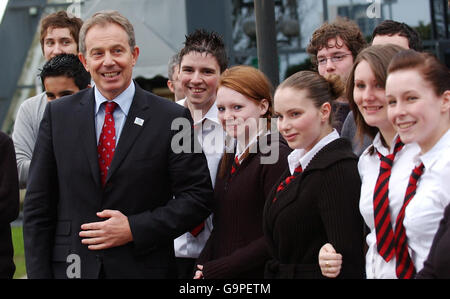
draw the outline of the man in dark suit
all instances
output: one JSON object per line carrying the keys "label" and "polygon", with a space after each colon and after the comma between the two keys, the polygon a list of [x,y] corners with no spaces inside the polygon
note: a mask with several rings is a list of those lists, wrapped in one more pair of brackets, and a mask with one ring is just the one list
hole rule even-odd
{"label": "man in dark suit", "polygon": [[143,90],[132,81],[132,70],[139,55],[139,49],[135,44],[133,27],[125,17],[114,11],[103,11],[95,14],[85,22],[80,32],[80,59],[95,83],[95,87],[47,104],[30,169],[30,180],[24,204],[24,237],[28,278],[63,278],[70,277],[93,278],[176,278],[173,239],[194,227],[208,216],[212,190],[205,154],[192,151],[179,152],[177,145],[186,150],[185,142],[194,146],[196,141],[190,124],[185,137],[186,128],[172,130],[174,120],[185,119],[192,124],[189,110]]}

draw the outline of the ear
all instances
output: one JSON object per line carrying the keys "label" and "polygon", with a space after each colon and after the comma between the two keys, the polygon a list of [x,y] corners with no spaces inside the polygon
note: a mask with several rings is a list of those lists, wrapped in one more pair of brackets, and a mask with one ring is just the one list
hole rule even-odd
{"label": "ear", "polygon": [[321,121],[324,122],[326,121],[327,122],[329,121],[332,109],[331,104],[328,102],[325,103],[321,105],[319,112],[321,117]]}
{"label": "ear", "polygon": [[172,80],[168,80],[167,83],[167,85],[170,91],[173,93],[175,92],[174,89],[174,88]]}
{"label": "ear", "polygon": [[80,52],[79,51],[78,56],[79,60],[81,61],[83,65],[87,72],[90,72],[87,63],[85,56]]}
{"label": "ear", "polygon": [[450,110],[450,90],[447,90],[443,93],[442,98],[442,103],[441,110],[444,114],[446,113],[448,114]]}
{"label": "ear", "polygon": [[268,110],[269,106],[269,101],[267,99],[263,99],[259,102],[260,114],[261,116],[265,114]]}
{"label": "ear", "polygon": [[132,52],[133,60],[132,66],[133,65],[134,67],[137,62],[139,56],[140,50],[138,46],[135,46]]}

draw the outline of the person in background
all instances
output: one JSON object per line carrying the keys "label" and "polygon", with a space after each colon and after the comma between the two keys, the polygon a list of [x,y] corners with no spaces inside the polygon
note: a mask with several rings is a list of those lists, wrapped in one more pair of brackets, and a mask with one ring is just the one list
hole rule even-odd
{"label": "person in background", "polygon": [[18,217],[19,211],[19,191],[17,169],[14,147],[13,142],[9,136],[2,132],[0,132],[0,279],[12,279],[15,271],[15,266],[13,258],[14,254],[10,223]]}
{"label": "person in background", "polygon": [[289,166],[270,194],[264,209],[264,233],[272,258],[266,265],[265,278],[322,278],[317,257],[320,247],[327,242],[335,243],[341,252],[346,252],[346,263],[341,272],[340,278],[362,278],[364,273],[363,238],[363,221],[357,209],[360,192],[360,180],[357,169],[357,157],[352,153],[350,141],[340,138],[336,129],[332,128],[332,103],[341,96],[343,89],[341,81],[335,76],[325,78],[315,72],[303,71],[293,75],[280,84],[275,93],[274,100],[275,113],[278,121],[278,129],[293,151],[288,157]]}
{"label": "person in background", "polygon": [[174,98],[175,102],[176,102],[184,98],[185,98],[184,92],[179,79],[179,63],[180,65],[179,57],[179,53],[175,53],[170,59],[168,65],[168,78],[167,85],[170,91],[174,94]]}
{"label": "person in background", "polygon": [[[413,167],[413,157],[418,153],[419,149],[417,145],[411,144],[404,145],[398,138],[395,128],[390,122],[387,115],[388,103],[385,93],[385,85],[389,63],[394,55],[403,50],[400,46],[388,44],[368,47],[358,55],[347,83],[346,91],[350,106],[355,116],[357,128],[357,138],[361,139],[365,136],[369,136],[373,141],[372,145],[363,152],[359,159],[358,168],[361,179],[361,196],[359,202],[359,210],[369,231],[366,237],[367,250],[365,261],[367,278],[397,278],[394,240],[393,237],[396,221],[402,206],[410,172]],[[347,257],[337,250],[332,242],[324,245],[319,253],[319,262],[323,275],[330,277],[335,277],[339,274],[341,266],[345,265]]]}
{"label": "person in background", "polygon": [[[372,45],[394,44],[406,49],[413,49],[417,51],[422,51],[422,42],[417,32],[412,28],[406,24],[390,20],[385,20],[378,25],[374,30],[372,34]],[[365,134],[362,141],[355,137],[356,135],[356,125],[353,113],[351,110],[345,120],[342,127],[341,136],[349,139],[352,143],[353,150],[359,157],[365,149],[372,144],[373,139],[366,135]]]}
{"label": "person in background", "polygon": [[[314,32],[306,51],[311,55],[312,62],[316,64],[319,74],[325,77],[334,74],[339,76],[344,85],[357,55],[366,45],[364,37],[357,24],[345,18],[338,18],[334,23],[325,23]],[[341,133],[342,126],[349,111],[348,100],[342,97],[333,102],[333,109],[335,116],[333,126],[337,129],[338,133]]]}
{"label": "person in background", "polygon": [[[21,104],[17,113],[12,136],[16,152],[17,166],[19,178],[19,185],[21,189],[26,188],[30,164],[35,143],[38,133],[40,123],[43,117],[44,111],[48,101],[46,94],[47,93],[43,92],[33,97],[27,99]],[[42,52],[46,61],[48,61],[57,55],[64,53],[78,55],[78,49],[79,31],[83,23],[82,20],[63,11],[58,11],[47,16],[42,19],[40,25],[40,41]]]}
{"label": "person in background", "polygon": [[[450,185],[448,181],[450,174],[450,70],[434,56],[428,53],[421,53],[411,50],[407,50],[399,53],[394,57],[389,66],[386,84],[386,94],[389,102],[388,111],[388,116],[404,143],[417,143],[420,148],[420,153],[414,157],[414,166],[405,195],[405,199],[410,201],[406,208],[403,222],[406,232],[411,270],[413,274],[422,270],[428,257],[427,267],[420,276],[435,275],[441,278],[448,276],[448,251],[440,251],[446,246],[444,241],[441,248],[437,243],[430,256],[430,248],[437,232],[446,207],[450,204]],[[441,229],[439,238],[444,233]],[[436,264],[439,260],[444,264]],[[442,267],[447,267],[444,271]]]}
{"label": "person in background", "polygon": [[263,278],[265,263],[269,257],[262,230],[262,219],[263,209],[266,197],[282,173],[287,167],[286,159],[290,150],[283,140],[279,140],[279,133],[271,132],[272,96],[272,88],[268,79],[261,71],[249,66],[234,66],[223,73],[219,82],[216,101],[218,116],[228,136],[234,138],[236,142],[232,152],[224,155],[221,161],[214,191],[215,197],[213,208],[214,215],[213,220],[214,227],[210,237],[196,263],[198,268],[194,278],[216,279],[233,278]]}
{"label": "person in background", "polygon": [[49,60],[43,67],[39,76],[40,76],[46,95],[48,101],[52,101],[61,98],[61,97],[74,94],[83,89],[90,87],[91,78],[89,73],[85,70],[83,65],[75,54],[60,54]]}
{"label": "person in background", "polygon": [[[217,107],[215,103],[217,87],[221,73],[227,68],[228,62],[224,43],[222,37],[216,33],[203,30],[197,30],[186,37],[185,44],[179,55],[180,61],[178,79],[186,97],[176,103],[188,108],[194,121],[194,128],[202,150],[206,157],[211,180],[214,188],[219,163],[224,151],[225,141],[223,129],[219,120]],[[179,278],[190,279],[194,276],[195,262],[204,247],[210,235],[212,228],[212,215],[181,236],[174,240],[175,252]]]}

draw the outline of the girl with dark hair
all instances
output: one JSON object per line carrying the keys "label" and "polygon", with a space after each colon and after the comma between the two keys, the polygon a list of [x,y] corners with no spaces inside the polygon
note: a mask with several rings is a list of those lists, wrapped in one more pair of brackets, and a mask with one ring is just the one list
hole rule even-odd
{"label": "girl with dark hair", "polygon": [[266,264],[265,278],[323,278],[317,258],[321,244],[331,242],[348,256],[340,277],[345,278],[363,278],[363,223],[357,208],[360,191],[360,180],[357,168],[357,157],[353,154],[350,142],[342,138],[332,126],[332,104],[341,94],[343,89],[336,77],[325,78],[314,72],[301,71],[286,79],[277,89],[274,98],[275,115],[278,119],[278,129],[293,151],[288,157],[289,166],[266,201],[264,212],[264,232],[273,259]]}

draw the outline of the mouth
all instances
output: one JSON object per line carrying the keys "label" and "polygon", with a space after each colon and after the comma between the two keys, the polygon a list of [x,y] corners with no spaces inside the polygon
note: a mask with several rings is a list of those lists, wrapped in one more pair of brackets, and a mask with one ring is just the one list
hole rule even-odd
{"label": "mouth", "polygon": [[415,125],[416,122],[412,121],[408,122],[397,123],[396,126],[401,130],[406,130],[410,128]]}
{"label": "mouth", "polygon": [[366,113],[370,114],[375,113],[383,109],[383,106],[364,106],[363,108],[366,112]]}
{"label": "mouth", "polygon": [[298,134],[296,133],[292,133],[294,134],[284,134],[283,136],[285,140],[289,142],[290,141],[294,140]]}
{"label": "mouth", "polygon": [[113,72],[103,73],[102,76],[108,79],[114,78],[120,75],[121,72],[116,71],[118,72]]}
{"label": "mouth", "polygon": [[189,88],[193,94],[200,94],[204,92],[205,91],[207,90],[205,88],[191,87]]}

